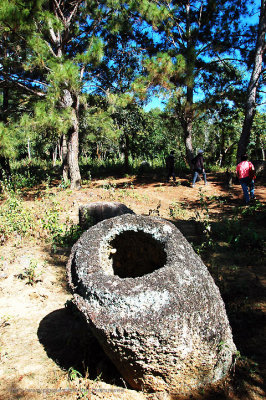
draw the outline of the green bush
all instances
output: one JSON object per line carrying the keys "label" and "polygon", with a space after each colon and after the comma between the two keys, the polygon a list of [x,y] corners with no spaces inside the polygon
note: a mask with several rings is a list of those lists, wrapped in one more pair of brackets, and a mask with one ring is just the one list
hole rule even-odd
{"label": "green bush", "polygon": [[19,191],[10,190],[5,192],[6,199],[2,204],[0,210],[0,238],[2,243],[9,239],[13,238],[18,234],[20,238],[32,236],[31,237],[45,240],[57,246],[69,246],[75,243],[81,234],[82,232],[81,228],[75,225],[70,221],[61,222],[60,218],[61,208],[58,202],[53,199],[45,197],[40,201],[37,202],[34,207],[33,207],[22,199]]}
{"label": "green bush", "polygon": [[56,246],[65,246],[70,247],[74,245],[75,243],[79,238],[83,232],[84,231],[79,225],[75,225],[71,224],[69,226],[65,226],[65,230],[53,236],[53,244]]}
{"label": "green bush", "polygon": [[26,208],[25,208],[21,199],[17,194],[13,192],[9,192],[8,196],[6,200],[2,205],[0,211],[0,234],[3,242],[12,235],[10,234],[16,233],[21,236],[31,235],[36,227],[36,221],[33,217],[32,213]]}

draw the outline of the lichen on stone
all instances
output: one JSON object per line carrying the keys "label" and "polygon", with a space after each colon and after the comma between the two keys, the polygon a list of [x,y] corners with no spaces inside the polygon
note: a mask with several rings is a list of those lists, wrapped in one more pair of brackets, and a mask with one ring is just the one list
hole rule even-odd
{"label": "lichen on stone", "polygon": [[188,394],[194,389],[221,379],[228,373],[236,349],[233,342],[231,330],[220,293],[206,267],[180,232],[173,224],[159,218],[147,217],[127,214],[103,221],[88,230],[73,247],[67,267],[70,285],[73,291],[76,305],[83,312],[93,333],[106,353],[120,371],[124,378],[133,388],[151,391],[164,391],[181,394]]}

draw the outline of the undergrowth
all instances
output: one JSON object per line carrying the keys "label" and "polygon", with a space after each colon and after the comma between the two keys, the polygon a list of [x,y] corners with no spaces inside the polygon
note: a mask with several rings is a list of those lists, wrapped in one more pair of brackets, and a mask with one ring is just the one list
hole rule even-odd
{"label": "undergrowth", "polygon": [[0,210],[0,240],[2,245],[9,239],[21,242],[23,238],[31,238],[37,240],[43,240],[52,244],[53,247],[60,246],[72,246],[82,233],[82,229],[67,218],[65,222],[61,220],[62,209],[58,201],[57,201],[45,191],[44,196],[34,202],[34,206],[24,201],[21,191],[19,189],[15,190],[11,187],[6,186],[4,191],[5,199],[2,203]]}
{"label": "undergrowth", "polygon": [[32,286],[38,282],[42,280],[39,279],[41,273],[37,273],[38,263],[36,260],[30,260],[30,263],[28,267],[24,268],[23,272],[19,274],[18,273],[18,278],[22,280],[25,280],[27,284]]}
{"label": "undergrowth", "polygon": [[218,201],[220,206],[223,205],[224,201],[219,199],[207,197],[200,189],[199,193],[200,201],[199,200],[200,205],[199,209],[195,211],[195,215],[194,219],[201,224],[202,230],[202,239],[200,244],[195,244],[194,248],[198,254],[211,253],[217,248],[217,245],[221,246],[221,243],[225,243],[230,251],[239,251],[252,254],[257,253],[263,253],[265,249],[265,231],[259,228],[266,219],[266,207],[258,201],[256,201],[247,207],[236,207],[231,216],[222,217],[215,221],[211,220],[209,205],[214,201]]}
{"label": "undergrowth", "polygon": [[19,192],[10,191],[5,202],[1,205],[0,212],[0,232],[1,242],[4,242],[13,235],[17,235],[21,238],[23,237],[32,235],[35,230],[36,220],[32,211],[28,209],[25,205],[22,200]]}

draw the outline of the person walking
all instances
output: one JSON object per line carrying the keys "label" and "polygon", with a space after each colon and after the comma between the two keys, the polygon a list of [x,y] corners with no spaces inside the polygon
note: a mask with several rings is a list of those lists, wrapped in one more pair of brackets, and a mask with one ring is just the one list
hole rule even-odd
{"label": "person walking", "polygon": [[174,172],[175,166],[175,161],[174,152],[173,149],[167,157],[166,160],[167,176],[166,181],[169,182],[171,176],[173,178],[174,183],[176,181],[175,170]]}
{"label": "person walking", "polygon": [[254,199],[255,197],[255,186],[254,182],[255,176],[255,169],[253,164],[249,161],[248,162],[248,158],[247,154],[243,154],[242,156],[241,154],[241,162],[237,165],[236,170],[237,176],[241,185],[243,191],[245,204],[247,205],[250,201],[250,199]]}
{"label": "person walking", "polygon": [[197,156],[192,159],[193,169],[194,171],[192,183],[192,187],[194,187],[199,174],[202,174],[203,176],[204,181],[205,185],[207,185],[206,172],[205,172],[203,156],[204,151],[200,149],[198,152]]}

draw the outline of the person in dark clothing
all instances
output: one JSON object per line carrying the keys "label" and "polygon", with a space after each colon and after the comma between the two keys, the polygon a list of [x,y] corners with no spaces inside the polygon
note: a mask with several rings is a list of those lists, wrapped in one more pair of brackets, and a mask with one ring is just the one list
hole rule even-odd
{"label": "person in dark clothing", "polygon": [[172,175],[174,183],[176,181],[175,170],[174,172],[175,162],[174,151],[172,150],[169,155],[168,155],[166,159],[167,177],[166,181],[169,182],[170,177],[171,177]]}
{"label": "person in dark clothing", "polygon": [[194,172],[192,183],[192,187],[194,187],[199,174],[202,174],[203,176],[204,181],[205,185],[207,184],[206,173],[204,167],[203,152],[204,151],[200,149],[198,152],[197,156],[192,159],[192,161]]}

